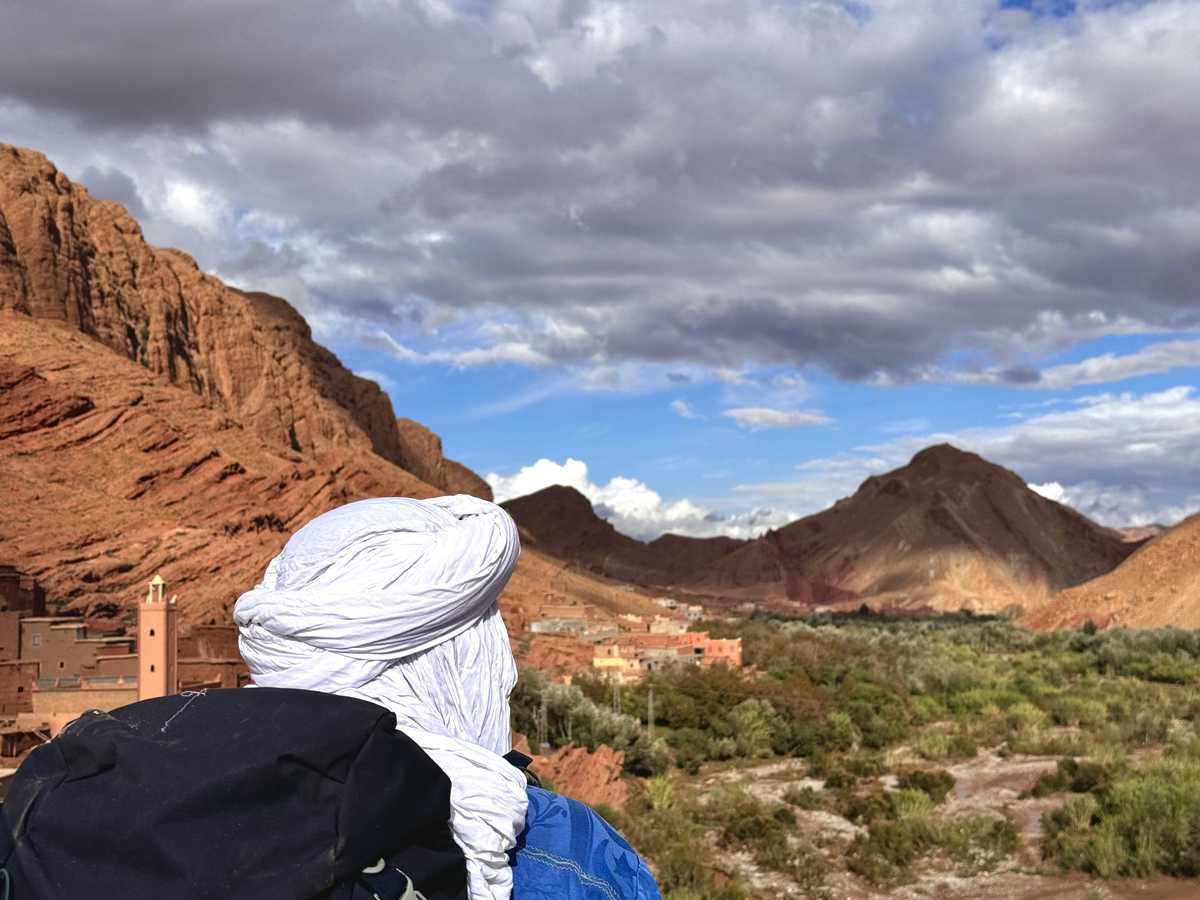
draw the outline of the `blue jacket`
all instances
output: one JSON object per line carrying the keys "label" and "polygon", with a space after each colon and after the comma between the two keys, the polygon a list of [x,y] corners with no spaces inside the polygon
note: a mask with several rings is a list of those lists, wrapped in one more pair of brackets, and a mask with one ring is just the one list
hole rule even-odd
{"label": "blue jacket", "polygon": [[661,900],[658,888],[646,865],[624,839],[597,814],[584,804],[533,786],[527,788],[529,804],[525,828],[512,855],[514,883],[513,900]]}

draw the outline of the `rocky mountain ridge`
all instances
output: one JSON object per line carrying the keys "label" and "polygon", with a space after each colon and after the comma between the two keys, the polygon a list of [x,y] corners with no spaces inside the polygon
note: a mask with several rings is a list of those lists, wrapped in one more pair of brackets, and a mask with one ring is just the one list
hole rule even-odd
{"label": "rocky mountain ridge", "polygon": [[181,251],[147,245],[140,227],[119,204],[93,198],[85,188],[72,182],[40,153],[0,143],[0,307],[36,318],[62,321],[219,408],[281,450],[322,453],[342,447],[368,450],[401,467],[421,470],[423,478],[446,493],[461,490],[492,498],[486,482],[441,455],[440,439],[415,444],[406,439],[386,394],[373,382],[350,373],[331,352],[314,341],[306,320],[281,297],[235,289],[202,272],[191,257]]}
{"label": "rocky mountain ridge", "polygon": [[1059,590],[1109,572],[1137,546],[1062,505],[1038,495],[1015,473],[949,445],[940,445],[922,450],[903,468],[867,479],[855,493],[829,508],[748,542],[725,539],[696,540],[671,534],[645,544],[621,535],[596,516],[587,500],[568,488],[551,488],[505,504],[516,520],[548,551],[613,577],[729,598],[792,604],[807,608],[863,603],[901,608],[968,609],[987,612],[1032,608]]}

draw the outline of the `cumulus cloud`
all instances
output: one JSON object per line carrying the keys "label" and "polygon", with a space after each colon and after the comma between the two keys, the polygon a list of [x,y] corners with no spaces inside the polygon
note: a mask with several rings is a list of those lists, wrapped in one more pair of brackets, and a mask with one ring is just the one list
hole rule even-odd
{"label": "cumulus cloud", "polygon": [[864,478],[905,464],[921,448],[945,440],[1014,470],[1044,496],[1068,504],[1105,525],[1171,524],[1200,509],[1200,391],[1187,385],[1156,392],[1103,393],[1084,397],[1061,408],[1051,407],[1010,425],[905,435],[834,457],[816,459],[803,464],[794,477],[767,482],[740,484],[735,490],[750,503],[771,503],[810,513],[853,491]]}
{"label": "cumulus cloud", "polygon": [[782,410],[764,407],[740,407],[723,411],[721,415],[733,419],[739,426],[752,430],[792,428],[829,424],[832,420],[818,410]]}
{"label": "cumulus cloud", "polygon": [[695,537],[728,536],[748,539],[792,520],[795,516],[786,510],[758,507],[730,515],[716,513],[685,498],[667,501],[640,480],[617,475],[601,486],[590,481],[587,463],[570,457],[562,463],[543,458],[507,476],[491,473],[485,477],[498,503],[529,494],[553,485],[563,485],[575,488],[591,501],[597,514],[609,521],[622,533],[643,540],[651,540],[667,532]]}
{"label": "cumulus cloud", "polygon": [[[448,3],[213,2],[202,3],[6,3],[0,39],[0,97],[7,139],[44,149],[68,171],[143,213],[149,238],[182,247],[243,287],[285,286],[307,315],[333,310],[360,323],[359,335],[383,327],[428,363],[455,353],[467,364],[582,365],[631,361],[702,366],[731,379],[752,364],[817,365],[845,378],[907,380],[971,357],[1011,381],[1032,381],[1040,354],[1113,333],[1196,329],[1194,236],[1200,223],[1200,124],[1185,86],[1200,79],[1200,6],[1189,0],[1082,4],[1064,18],[998,10],[994,0],[767,4],[749,0]],[[1120,375],[1124,368],[1099,365],[1040,376],[1078,384]],[[502,338],[487,331],[500,310],[511,327]],[[121,177],[136,172],[136,193]]]}

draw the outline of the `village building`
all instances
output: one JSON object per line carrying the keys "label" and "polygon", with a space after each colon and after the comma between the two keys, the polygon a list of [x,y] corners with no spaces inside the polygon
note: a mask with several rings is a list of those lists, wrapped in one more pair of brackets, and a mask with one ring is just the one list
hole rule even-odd
{"label": "village building", "polygon": [[0,598],[10,607],[0,612],[0,717],[12,723],[0,727],[0,756],[11,756],[9,750],[27,751],[30,735],[46,740],[70,721],[89,709],[109,710],[142,699],[176,693],[180,690],[243,686],[250,678],[239,653],[235,626],[195,625],[186,636],[179,636],[176,597],[164,598],[165,582],[156,575],[138,608],[136,634],[125,634],[121,623],[90,623],[78,617],[45,616],[45,595],[24,577],[9,577],[13,567],[0,567]]}
{"label": "village building", "polygon": [[741,639],[714,639],[704,632],[685,632],[672,634],[627,634],[598,645],[592,663],[594,669],[619,681],[641,680],[648,673],[679,665],[694,665],[705,666],[722,665],[739,669],[743,665]]}
{"label": "village building", "polygon": [[6,612],[22,612],[34,616],[44,616],[46,612],[46,597],[44,589],[32,578],[21,573],[13,564],[0,564],[0,609]]}

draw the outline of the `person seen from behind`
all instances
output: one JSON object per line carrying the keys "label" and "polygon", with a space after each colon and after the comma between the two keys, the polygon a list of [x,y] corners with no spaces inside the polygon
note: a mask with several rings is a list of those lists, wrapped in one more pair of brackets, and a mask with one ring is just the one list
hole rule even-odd
{"label": "person seen from behind", "polygon": [[509,697],[518,674],[497,602],[521,552],[516,526],[503,508],[470,495],[431,499],[379,498],[351,503],[318,516],[296,532],[268,566],[260,584],[240,597],[235,608],[240,647],[255,685],[315,690],[364,699],[393,711],[399,725],[445,772],[451,781],[451,830],[466,859],[469,900],[657,900],[660,894],[645,863],[605,821],[583,804],[527,784],[525,774],[504,757],[512,750]]}

